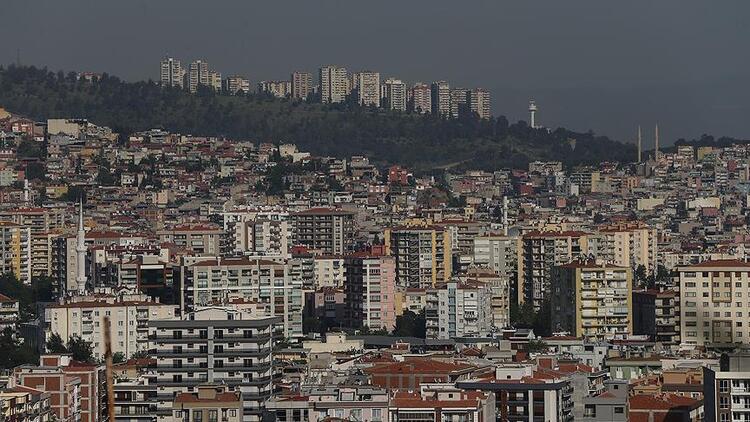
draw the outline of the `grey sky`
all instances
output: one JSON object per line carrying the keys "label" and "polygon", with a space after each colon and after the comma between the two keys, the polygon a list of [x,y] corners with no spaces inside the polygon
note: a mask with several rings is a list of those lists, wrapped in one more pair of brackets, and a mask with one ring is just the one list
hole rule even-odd
{"label": "grey sky", "polygon": [[513,121],[526,117],[527,99],[535,98],[540,108],[539,120],[547,126],[596,131],[623,140],[633,139],[637,124],[643,124],[648,144],[657,119],[664,143],[706,133],[750,138],[750,57],[748,53],[750,4],[747,0],[535,0],[451,0],[384,0],[373,2],[350,0],[123,0],[3,0],[0,63],[14,62],[18,47],[24,64],[45,65],[52,69],[105,71],[130,80],[158,77],[158,61],[166,52],[187,62],[202,57],[223,74],[245,74],[254,82],[263,79],[285,79],[293,69],[314,71],[323,63],[341,64],[352,70],[371,69],[412,82],[445,79],[457,86],[482,86],[492,91],[493,113],[506,115]]}

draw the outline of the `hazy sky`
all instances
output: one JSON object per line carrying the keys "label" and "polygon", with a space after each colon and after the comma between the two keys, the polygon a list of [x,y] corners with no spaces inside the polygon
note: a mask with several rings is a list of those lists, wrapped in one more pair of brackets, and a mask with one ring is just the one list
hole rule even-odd
{"label": "hazy sky", "polygon": [[292,69],[314,71],[322,64],[341,64],[352,70],[371,69],[412,82],[445,79],[455,86],[482,87],[491,90],[493,113],[507,115],[511,120],[526,119],[528,99],[534,98],[540,108],[539,121],[546,126],[596,131],[621,140],[633,139],[638,124],[643,125],[650,146],[654,123],[659,122],[663,144],[681,137],[696,137],[703,133],[750,138],[750,1],[744,0],[511,0],[383,0],[377,1],[335,0],[4,0],[0,6],[0,64],[14,62],[19,47],[23,64],[45,65],[51,69],[105,71],[129,80],[158,78],[158,60],[168,53],[186,62],[202,57],[223,74],[244,73],[254,82],[264,79],[286,79]]}

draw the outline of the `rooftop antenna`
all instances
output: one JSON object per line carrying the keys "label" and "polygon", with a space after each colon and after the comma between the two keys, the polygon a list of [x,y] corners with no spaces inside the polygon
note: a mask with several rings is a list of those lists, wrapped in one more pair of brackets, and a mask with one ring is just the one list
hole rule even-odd
{"label": "rooftop antenna", "polygon": [[659,131],[658,122],[655,127],[655,160],[657,160],[658,162],[659,156]]}

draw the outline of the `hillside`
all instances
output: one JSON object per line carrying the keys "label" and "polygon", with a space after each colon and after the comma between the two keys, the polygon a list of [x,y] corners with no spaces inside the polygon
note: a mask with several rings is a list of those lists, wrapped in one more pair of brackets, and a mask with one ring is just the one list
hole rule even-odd
{"label": "hillside", "polygon": [[77,80],[75,73],[52,72],[45,69],[11,66],[0,69],[0,106],[38,120],[59,117],[81,117],[123,133],[159,127],[182,133],[210,136],[224,136],[234,139],[296,143],[300,148],[319,155],[347,156],[362,153],[381,163],[401,163],[423,171],[449,166],[492,170],[503,167],[523,167],[532,160],[559,160],[570,166],[610,161],[631,161],[635,155],[635,147],[589,133],[576,133],[563,129],[554,130],[530,129],[524,121],[510,125],[504,117],[483,121],[472,117],[450,120],[430,116],[365,109],[351,104],[326,105],[301,103],[259,95],[239,96],[222,95],[203,90],[194,95],[175,88],[164,88],[152,82],[126,82],[106,74],[98,81]]}

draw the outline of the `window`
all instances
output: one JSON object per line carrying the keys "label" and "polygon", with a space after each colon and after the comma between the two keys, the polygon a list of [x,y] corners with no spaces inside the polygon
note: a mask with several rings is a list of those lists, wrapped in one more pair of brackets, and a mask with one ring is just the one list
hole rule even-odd
{"label": "window", "polygon": [[216,410],[209,410],[208,413],[208,421],[211,422],[217,422],[218,420],[218,411]]}
{"label": "window", "polygon": [[193,421],[196,422],[202,422],[202,410],[194,410],[193,413]]}
{"label": "window", "polygon": [[729,380],[720,380],[719,383],[719,392],[722,393],[728,393],[730,387]]}
{"label": "window", "polygon": [[614,408],[614,413],[617,414],[623,414],[624,412],[624,407],[619,407],[619,406]]}

